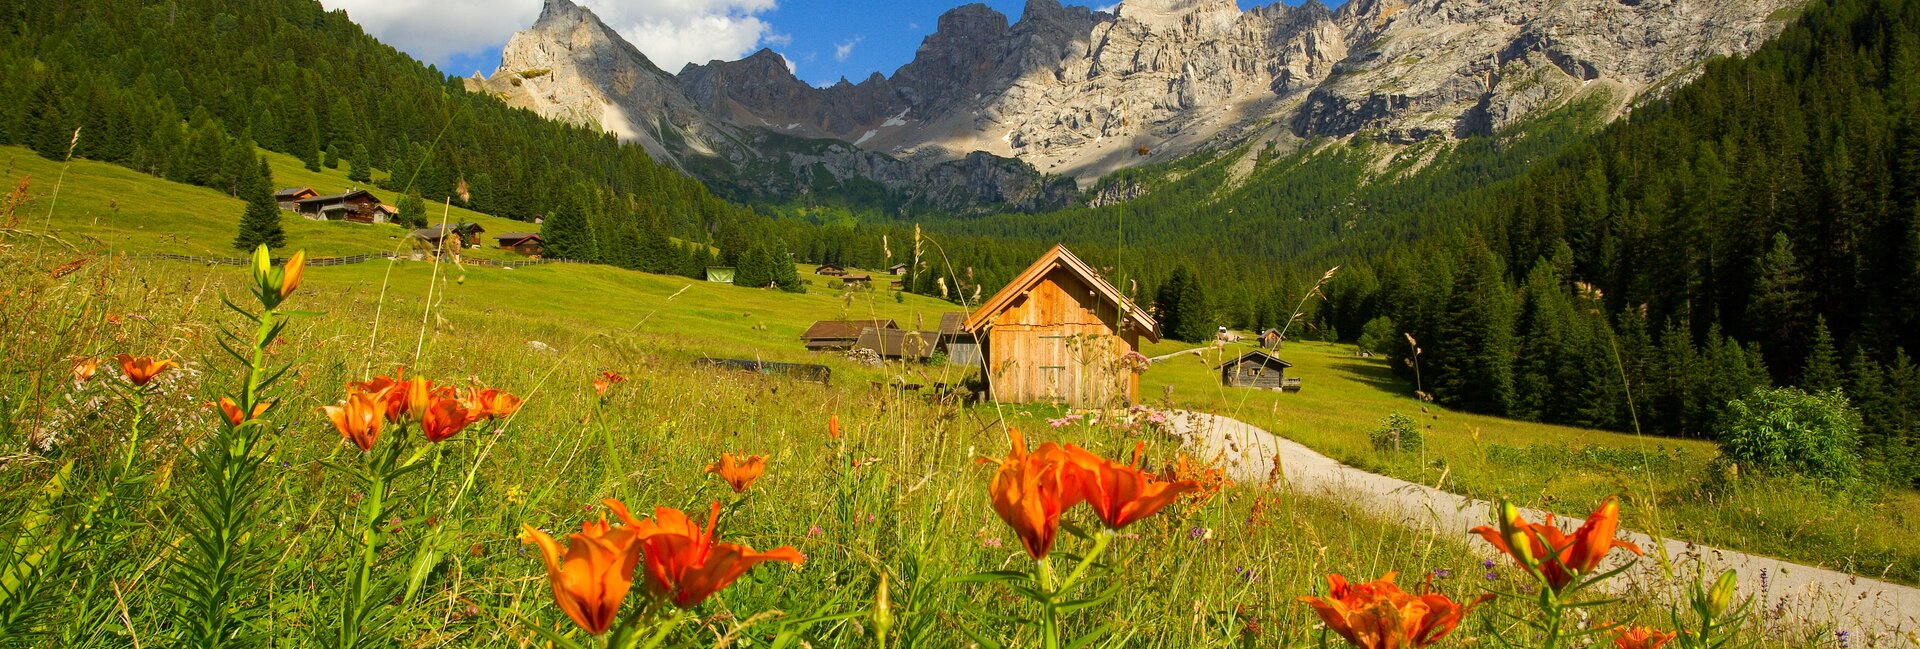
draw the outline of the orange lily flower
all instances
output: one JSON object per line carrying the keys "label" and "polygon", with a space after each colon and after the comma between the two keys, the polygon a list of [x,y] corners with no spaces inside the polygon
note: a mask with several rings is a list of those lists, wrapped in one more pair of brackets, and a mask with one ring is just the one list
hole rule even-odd
{"label": "orange lily flower", "polygon": [[1337,573],[1328,576],[1329,590],[1326,597],[1302,596],[1297,600],[1311,606],[1329,628],[1360,649],[1397,649],[1401,647],[1424,647],[1434,644],[1449,634],[1470,611],[1494,596],[1483,595],[1463,605],[1435,592],[1416,595],[1404,591],[1394,584],[1395,573],[1389,573],[1374,582],[1353,584]]}
{"label": "orange lily flower", "polygon": [[480,417],[471,412],[457,399],[446,397],[433,398],[431,402],[422,412],[420,422],[422,435],[430,442],[439,443],[453,436]]}
{"label": "orange lily flower", "polygon": [[260,417],[271,406],[271,402],[264,402],[256,403],[251,414],[244,413],[237,403],[229,397],[222,397],[217,401],[217,406],[229,423],[235,426],[239,426],[246,421]]}
{"label": "orange lily flower", "polygon": [[330,420],[345,439],[352,442],[364,452],[371,450],[378,436],[384,417],[386,392],[372,393],[361,391],[351,391],[339,405],[322,407]]}
{"label": "orange lily flower", "polygon": [[1031,557],[1037,560],[1045,558],[1053,545],[1062,513],[1084,499],[1077,473],[1066,470],[1069,463],[1061,448],[1053,442],[1043,443],[1036,452],[1029,454],[1024,436],[1017,430],[1009,428],[1010,452],[1000,463],[988,489],[995,513],[1014,530]]}
{"label": "orange lily flower", "polygon": [[600,378],[595,380],[593,384],[594,388],[599,396],[605,397],[610,387],[614,384],[627,381],[627,378],[617,373],[610,371],[603,371]]}
{"label": "orange lily flower", "polygon": [[764,473],[766,466],[766,457],[762,455],[744,455],[737,458],[732,452],[723,452],[721,457],[706,468],[705,473],[718,475],[730,485],[736,494],[743,492]]}
{"label": "orange lily flower", "polygon": [[1153,515],[1185,494],[1199,489],[1201,485],[1191,480],[1163,480],[1138,468],[1144,443],[1136,445],[1131,465],[1113,462],[1074,445],[1065,446],[1065,453],[1073,469],[1077,471],[1079,484],[1086,501],[1100,519],[1109,529],[1118,530]]}
{"label": "orange lily flower", "polygon": [[283,266],[279,284],[277,288],[277,295],[280,300],[284,300],[295,292],[300,283],[303,276],[305,263],[305,254],[303,250],[297,252],[286,261]]}
{"label": "orange lily flower", "polygon": [[179,366],[174,360],[157,360],[150,356],[135,357],[129,354],[123,353],[115,357],[129,382],[136,386],[144,386],[160,374],[173,367]]}
{"label": "orange lily flower", "polygon": [[833,440],[838,440],[841,434],[839,420],[837,414],[829,416],[828,429],[829,438]]}
{"label": "orange lily flower", "polygon": [[1543,523],[1529,523],[1520,517],[1517,509],[1506,503],[1501,503],[1501,527],[1483,526],[1473,528],[1470,532],[1479,534],[1497,549],[1513,557],[1522,568],[1542,575],[1551,589],[1557,592],[1569,585],[1579,576],[1592,573],[1613,548],[1622,547],[1637,555],[1644,554],[1636,544],[1615,538],[1618,529],[1619,509],[1617,498],[1609,497],[1587,518],[1582,526],[1570,535],[1565,534],[1554,524],[1553,515],[1548,513]]}
{"label": "orange lily flower", "polygon": [[102,359],[98,358],[74,358],[71,372],[75,383],[83,383],[91,380],[96,373]]}
{"label": "orange lily flower", "polygon": [[435,402],[435,392],[432,381],[420,376],[416,376],[405,384],[406,408],[406,414],[409,419],[417,422],[423,420],[425,413]]}
{"label": "orange lily flower", "polygon": [[1663,645],[1677,637],[1677,632],[1665,632],[1646,627],[1621,627],[1614,640],[1614,646],[1618,649],[1660,649]]}
{"label": "orange lily flower", "polygon": [[384,416],[387,421],[397,422],[402,420],[408,405],[408,391],[402,376],[405,370],[397,368],[392,376],[375,376],[368,380],[348,383],[348,391],[358,391],[385,395],[382,401]]}
{"label": "orange lily flower", "polygon": [[731,584],[755,565],[772,560],[799,565],[804,562],[804,557],[790,545],[758,553],[748,546],[714,541],[721,505],[717,500],[711,505],[709,521],[704,531],[681,511],[664,507],[656,508],[654,517],[645,521],[636,521],[620,501],[609,499],[604,502],[633,529],[639,540],[649,591],[683,609],[692,608]]}
{"label": "orange lily flower", "polygon": [[492,418],[509,417],[523,405],[523,400],[509,393],[493,388],[474,388],[469,390],[467,407],[477,416]]}
{"label": "orange lily flower", "polygon": [[571,535],[564,554],[554,538],[531,526],[523,525],[525,542],[537,545],[546,566],[555,603],[577,624],[592,635],[605,633],[616,620],[619,607],[631,588],[639,559],[635,548],[640,536],[629,526],[609,527],[603,515],[598,522],[583,522],[581,531]]}

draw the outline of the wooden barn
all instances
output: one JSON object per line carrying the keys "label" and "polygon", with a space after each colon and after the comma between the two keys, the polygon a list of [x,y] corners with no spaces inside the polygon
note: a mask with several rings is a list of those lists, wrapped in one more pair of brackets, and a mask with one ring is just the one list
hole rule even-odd
{"label": "wooden barn", "polygon": [[842,276],[846,274],[845,269],[839,266],[831,264],[824,264],[817,267],[815,271],[817,275],[836,277]]}
{"label": "wooden barn", "polygon": [[1247,387],[1279,390],[1286,385],[1285,370],[1292,365],[1262,350],[1251,350],[1216,367],[1221,373],[1223,384],[1228,387]]}
{"label": "wooden barn", "polygon": [[1138,402],[1138,376],[1127,355],[1138,350],[1141,338],[1158,341],[1157,323],[1095,270],[1058,244],[969,315],[960,329],[981,342],[990,395],[1001,402],[1058,402],[1074,407],[1101,407]]}
{"label": "wooden barn", "polygon": [[941,346],[946,353],[950,364],[976,367],[982,365],[981,344],[963,329],[968,314],[964,312],[949,312],[942,315],[938,331]]}
{"label": "wooden barn", "polygon": [[896,263],[888,268],[888,273],[894,275],[905,275],[908,268],[908,265],[904,263]]}
{"label": "wooden barn", "polygon": [[275,200],[281,209],[291,211],[295,210],[297,202],[305,199],[312,198],[318,195],[316,191],[307,187],[298,187],[280,189],[274,193]]}
{"label": "wooden barn", "polygon": [[1281,333],[1276,329],[1269,328],[1262,333],[1259,339],[1261,348],[1268,350],[1279,350],[1283,341]]}
{"label": "wooden barn", "polygon": [[522,255],[531,256],[538,256],[542,254],[544,241],[538,233],[516,232],[514,233],[506,233],[495,237],[501,249],[510,250]]}
{"label": "wooden barn", "polygon": [[360,188],[339,194],[313,196],[293,201],[295,210],[307,218],[314,220],[344,220],[367,223],[376,222],[376,207],[382,205],[381,201],[370,192]]}
{"label": "wooden barn", "polygon": [[862,332],[868,329],[898,329],[896,322],[892,320],[874,319],[876,320],[830,320],[818,321],[801,334],[801,339],[809,351],[841,351],[853,348],[860,340]]}
{"label": "wooden barn", "polygon": [[937,331],[919,331],[890,328],[866,328],[860,334],[853,348],[873,350],[881,359],[923,362],[931,358],[938,349],[939,343],[939,336]]}

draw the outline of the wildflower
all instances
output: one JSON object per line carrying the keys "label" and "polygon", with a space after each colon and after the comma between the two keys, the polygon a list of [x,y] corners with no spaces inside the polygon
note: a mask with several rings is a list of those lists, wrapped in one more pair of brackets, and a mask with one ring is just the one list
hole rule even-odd
{"label": "wildflower", "polygon": [[1297,600],[1311,606],[1328,627],[1356,647],[1363,649],[1381,649],[1403,647],[1423,647],[1434,644],[1449,634],[1470,611],[1493,596],[1483,595],[1463,605],[1440,594],[1428,592],[1418,595],[1405,592],[1392,582],[1396,573],[1389,573],[1378,580],[1366,583],[1351,584],[1339,574],[1328,575],[1329,590],[1326,597],[1301,596]]}
{"label": "wildflower", "polygon": [[394,422],[401,421],[406,412],[408,404],[408,390],[403,377],[404,370],[397,368],[392,376],[376,376],[365,381],[349,382],[346,387],[351,391],[382,394],[383,413],[386,420]]}
{"label": "wildflower", "polygon": [[828,434],[830,439],[835,440],[840,439],[840,427],[838,415],[836,414],[830,416],[828,423]]}
{"label": "wildflower", "polygon": [[261,245],[252,253],[253,277],[258,295],[268,308],[276,306],[292,294],[297,288],[303,275],[305,262],[304,251],[298,252],[290,258],[279,268],[272,268],[269,250],[265,245]]}
{"label": "wildflower", "polygon": [[416,422],[422,421],[426,412],[430,406],[434,405],[434,392],[432,380],[417,376],[406,383],[406,414],[409,419]]}
{"label": "wildflower", "polygon": [[1258,575],[1253,569],[1242,566],[1236,566],[1233,573],[1250,583],[1258,583]]}
{"label": "wildflower", "polygon": [[167,370],[178,365],[174,360],[157,360],[150,356],[135,357],[129,354],[123,353],[115,357],[128,381],[138,387],[145,386],[156,377]]}
{"label": "wildflower", "polygon": [[1645,627],[1622,627],[1615,636],[1614,645],[1617,649],[1658,649],[1663,645],[1675,638],[1677,634],[1673,632],[1662,632],[1656,629]]}
{"label": "wildflower", "polygon": [[1450,571],[1443,568],[1437,568],[1430,571],[1430,577],[1441,579],[1446,579],[1450,577]]}
{"label": "wildflower", "polygon": [[284,300],[296,291],[304,274],[305,258],[304,250],[297,252],[283,264],[281,277],[276,288],[278,299]]}
{"label": "wildflower", "polygon": [[353,390],[338,406],[322,406],[328,417],[345,439],[352,442],[364,452],[371,450],[378,436],[384,417],[383,403],[387,392],[371,393]]}
{"label": "wildflower", "polygon": [[608,391],[613,384],[627,381],[626,377],[611,371],[603,371],[600,378],[595,380],[593,384],[594,388],[599,396],[603,398],[607,396]]}
{"label": "wildflower", "polygon": [[664,507],[656,508],[654,517],[645,521],[635,520],[622,503],[608,498],[607,505],[635,531],[644,558],[646,583],[650,591],[682,609],[691,608],[728,586],[756,564],[771,561],[782,561],[800,566],[805,558],[790,545],[765,552],[757,552],[748,546],[714,541],[713,537],[721,507],[718,501],[713,502],[708,523],[704,530],[680,511]]}
{"label": "wildflower", "polygon": [[1121,464],[1098,456],[1077,446],[1067,445],[1063,451],[1071,469],[1075,471],[1082,495],[1101,521],[1110,529],[1117,530],[1151,516],[1175,501],[1183,494],[1200,488],[1197,483],[1189,480],[1168,481],[1138,469],[1143,442],[1134,449],[1132,464]]}
{"label": "wildflower", "polygon": [[604,633],[615,621],[620,605],[631,588],[638,559],[635,548],[641,536],[634,528],[627,526],[610,527],[603,516],[596,522],[583,522],[581,532],[570,535],[564,555],[555,540],[545,533],[528,525],[523,525],[523,542],[537,545],[546,566],[555,603],[582,629],[593,635]]}
{"label": "wildflower", "polygon": [[465,405],[475,416],[495,419],[510,416],[524,404],[523,400],[507,392],[494,388],[469,388],[467,401]]}
{"label": "wildflower", "polygon": [[706,468],[706,473],[718,475],[731,486],[735,493],[742,493],[765,472],[766,464],[766,457],[761,455],[744,455],[737,458],[732,452],[723,452],[722,456]]}
{"label": "wildflower", "polygon": [[1003,543],[999,537],[990,537],[983,540],[982,543],[983,547],[995,549],[999,549],[1003,547]]}
{"label": "wildflower", "polygon": [[995,513],[1015,531],[1030,556],[1037,560],[1047,556],[1055,539],[1061,514],[1083,500],[1076,473],[1067,471],[1067,462],[1060,447],[1051,441],[1041,445],[1037,451],[1029,454],[1025,439],[1018,430],[1009,428],[1010,450],[990,483],[989,492]]}
{"label": "wildflower", "polygon": [[421,434],[430,442],[439,443],[453,436],[469,424],[482,418],[469,411],[458,399],[444,397],[431,399],[430,404],[422,412],[420,418]]}
{"label": "wildflower", "polygon": [[1162,480],[1172,482],[1185,481],[1195,483],[1199,487],[1192,491],[1190,497],[1196,502],[1203,502],[1208,500],[1231,484],[1222,468],[1210,465],[1203,465],[1184,453],[1179,453],[1174,460],[1163,466],[1160,475]]}
{"label": "wildflower", "polygon": [[1210,528],[1200,527],[1194,527],[1189,532],[1190,539],[1197,541],[1203,541],[1212,539],[1213,532]]}
{"label": "wildflower", "polygon": [[810,526],[807,532],[807,536],[815,538],[822,536],[824,534],[824,530],[816,525]]}
{"label": "wildflower", "polygon": [[90,381],[95,375],[102,359],[98,358],[76,358],[73,361],[71,372],[74,382],[80,384]]}
{"label": "wildflower", "polygon": [[1477,527],[1470,531],[1479,534],[1495,547],[1513,557],[1523,569],[1543,575],[1551,589],[1557,592],[1573,582],[1576,577],[1592,572],[1614,547],[1623,547],[1638,555],[1643,553],[1635,544],[1614,538],[1618,527],[1619,508],[1617,499],[1609,497],[1588,517],[1583,525],[1571,535],[1566,535],[1555,525],[1551,514],[1540,524],[1527,523],[1510,503],[1502,503],[1500,514],[1501,525],[1499,529],[1488,526]]}
{"label": "wildflower", "polygon": [[1723,571],[1707,594],[1707,608],[1711,616],[1717,617],[1724,613],[1733,598],[1737,584],[1737,573],[1730,569]]}
{"label": "wildflower", "polygon": [[216,405],[228,422],[234,426],[238,426],[248,420],[259,418],[272,405],[269,401],[255,404],[251,413],[244,413],[238,404],[232,399],[228,397],[221,397]]}

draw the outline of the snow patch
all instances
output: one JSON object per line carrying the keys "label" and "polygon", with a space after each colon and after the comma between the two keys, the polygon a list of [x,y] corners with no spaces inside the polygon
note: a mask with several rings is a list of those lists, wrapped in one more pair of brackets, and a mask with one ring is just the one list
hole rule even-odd
{"label": "snow patch", "polygon": [[877,135],[878,131],[876,130],[868,130],[858,139],[853,143],[856,147],[860,145]]}
{"label": "snow patch", "polygon": [[885,121],[882,125],[882,128],[889,127],[905,126],[907,123],[904,118],[912,108],[908,107],[903,109],[901,112]]}
{"label": "snow patch", "polygon": [[801,125],[798,123],[791,123],[785,126],[785,130],[792,130],[796,129]]}

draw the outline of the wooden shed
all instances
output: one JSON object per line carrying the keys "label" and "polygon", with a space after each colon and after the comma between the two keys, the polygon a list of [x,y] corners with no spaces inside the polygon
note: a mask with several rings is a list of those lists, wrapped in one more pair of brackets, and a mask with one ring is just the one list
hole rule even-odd
{"label": "wooden shed", "polygon": [[294,209],[305,217],[315,220],[348,220],[369,223],[373,222],[373,214],[375,207],[383,203],[371,193],[362,189],[355,189],[339,194],[313,196],[293,201]]}
{"label": "wooden shed", "polygon": [[1261,348],[1268,350],[1279,350],[1283,341],[1281,333],[1276,329],[1269,328],[1262,333],[1259,339]]}
{"label": "wooden shed", "polygon": [[281,209],[290,211],[295,210],[298,201],[314,197],[318,195],[316,191],[308,187],[295,187],[277,190],[274,194],[275,200]]}
{"label": "wooden shed", "polygon": [[815,271],[817,275],[836,277],[847,274],[844,268],[833,264],[824,264],[817,267]]}
{"label": "wooden shed", "polygon": [[809,351],[838,351],[853,348],[860,339],[863,331],[870,329],[898,329],[896,322],[889,319],[875,319],[871,320],[829,320],[817,321],[800,336]]}
{"label": "wooden shed", "polygon": [[543,252],[544,239],[537,233],[521,232],[501,234],[495,237],[501,249],[511,250],[520,254],[528,256],[540,256]]}
{"label": "wooden shed", "polygon": [[938,331],[919,331],[891,328],[867,328],[861,332],[853,348],[873,350],[881,359],[894,360],[925,361],[931,358],[938,348]]}
{"label": "wooden shed", "polygon": [[1247,387],[1279,390],[1285,386],[1285,370],[1292,365],[1262,350],[1252,350],[1220,365],[1216,369],[1220,370],[1223,384],[1229,387]]}
{"label": "wooden shed", "polygon": [[1138,402],[1138,378],[1133,361],[1126,356],[1137,351],[1141,338],[1158,341],[1157,323],[1095,270],[1062,246],[1056,245],[968,316],[961,328],[981,341],[990,394],[1000,402],[1059,402],[1074,407],[1099,407]]}

